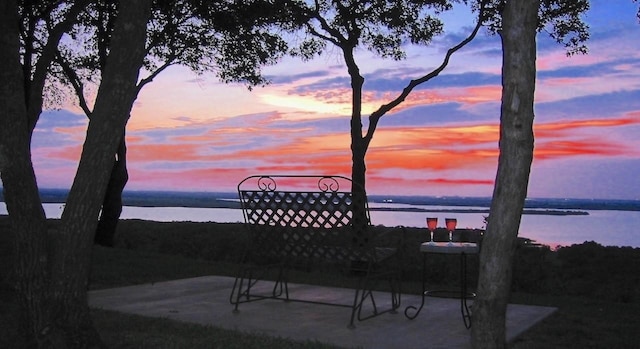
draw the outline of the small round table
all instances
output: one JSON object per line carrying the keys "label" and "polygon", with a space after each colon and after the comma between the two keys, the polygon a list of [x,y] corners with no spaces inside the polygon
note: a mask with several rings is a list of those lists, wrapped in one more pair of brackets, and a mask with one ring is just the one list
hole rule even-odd
{"label": "small round table", "polygon": [[[459,255],[461,259],[460,268],[460,277],[461,281],[460,294],[460,304],[463,321],[468,330],[471,326],[471,314],[467,303],[467,299],[476,297],[474,293],[468,293],[467,288],[467,271],[466,258],[468,254],[479,254],[479,247],[477,243],[463,242],[425,242],[420,245],[420,251],[423,255],[422,278],[422,297],[420,307],[408,306],[405,310],[405,316],[410,319],[415,319],[422,309],[425,303],[425,297],[432,296],[445,292],[450,293],[450,291],[438,290],[426,290],[426,257],[428,253],[445,254],[450,254]],[[412,316],[410,311],[416,311]]]}

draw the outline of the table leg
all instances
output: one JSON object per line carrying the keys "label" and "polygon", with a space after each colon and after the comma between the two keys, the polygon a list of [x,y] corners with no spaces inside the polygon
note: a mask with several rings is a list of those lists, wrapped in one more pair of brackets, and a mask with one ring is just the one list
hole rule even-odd
{"label": "table leg", "polygon": [[461,267],[460,265],[461,278],[460,279],[462,284],[461,287],[461,293],[460,297],[461,301],[461,311],[464,324],[468,330],[471,326],[471,314],[467,302],[468,291],[467,286],[467,269],[466,258],[467,258],[465,253],[461,253]]}
{"label": "table leg", "polygon": [[[422,253],[422,284],[421,303],[419,307],[412,306],[408,306],[405,310],[405,316],[411,320],[415,319],[417,317],[424,306],[425,302],[426,292],[427,294],[426,285],[426,253]],[[410,311],[416,311],[412,316],[410,313]]]}

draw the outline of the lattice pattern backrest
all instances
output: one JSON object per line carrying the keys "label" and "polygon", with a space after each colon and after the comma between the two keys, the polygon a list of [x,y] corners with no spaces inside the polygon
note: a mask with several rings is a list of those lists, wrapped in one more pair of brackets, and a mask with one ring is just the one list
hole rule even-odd
{"label": "lattice pattern backrest", "polygon": [[251,241],[249,248],[253,251],[251,255],[272,258],[284,258],[290,262],[301,260],[345,261],[362,259],[367,250],[371,250],[369,232],[370,219],[364,190],[360,195],[354,196],[351,191],[353,184],[349,178],[338,176],[250,176],[239,183],[238,192]]}
{"label": "lattice pattern backrest", "polygon": [[318,228],[331,229],[349,226],[353,217],[351,192],[302,192],[280,191],[240,191],[241,198],[245,212],[246,223],[252,224],[298,228]]}

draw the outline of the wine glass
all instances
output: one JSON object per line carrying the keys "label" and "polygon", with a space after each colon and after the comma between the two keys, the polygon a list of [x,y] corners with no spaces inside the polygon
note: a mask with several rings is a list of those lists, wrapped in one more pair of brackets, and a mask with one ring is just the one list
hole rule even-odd
{"label": "wine glass", "polygon": [[457,223],[457,219],[453,218],[445,218],[446,228],[449,232],[449,244],[452,244],[452,233],[456,228]]}
{"label": "wine glass", "polygon": [[434,242],[434,230],[436,229],[437,225],[437,220],[439,219],[432,217],[428,217],[430,218],[426,218],[426,223],[428,228],[430,232],[430,244],[433,244]]}

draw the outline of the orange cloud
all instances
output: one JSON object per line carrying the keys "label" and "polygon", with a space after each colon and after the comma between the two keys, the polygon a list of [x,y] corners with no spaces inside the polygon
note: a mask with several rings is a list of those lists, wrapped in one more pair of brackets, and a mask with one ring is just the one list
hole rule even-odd
{"label": "orange cloud", "polygon": [[445,148],[493,143],[494,145],[498,141],[499,133],[499,125],[490,125],[441,126],[408,127],[382,128],[377,130],[372,144],[382,147],[387,146],[402,147],[416,149],[416,148],[423,149]]}
{"label": "orange cloud", "polygon": [[489,165],[494,165],[498,155],[498,151],[474,150],[452,150],[440,150],[436,151],[426,150],[400,151],[394,152],[373,151],[368,154],[367,160],[370,169],[386,169],[393,168],[407,170],[449,170],[455,168],[470,168],[485,167]]}
{"label": "orange cloud", "polygon": [[148,161],[188,161],[201,160],[202,156],[199,153],[200,145],[185,143],[180,145],[172,144],[149,144],[145,145],[141,144],[137,144],[130,146],[127,155],[129,161],[147,162]]}
{"label": "orange cloud", "polygon": [[[625,117],[606,119],[597,119],[562,121],[553,122],[535,125],[536,144],[534,154],[537,159],[548,159],[575,156],[591,155],[600,156],[615,156],[636,153],[637,151],[631,148],[626,144],[603,136],[595,136],[581,133],[579,129],[585,129],[596,128],[599,130],[612,127],[619,127],[640,124],[640,118],[635,117],[635,113],[630,113]],[[603,132],[599,134],[607,134]]]}
{"label": "orange cloud", "polygon": [[619,145],[597,140],[579,141],[559,141],[545,142],[536,146],[534,153],[536,159],[540,159],[542,160],[556,158],[564,158],[572,156],[597,155],[598,156],[611,156],[620,155],[622,152]]}
{"label": "orange cloud", "polygon": [[462,185],[494,185],[494,180],[467,179],[456,179],[438,178],[430,179],[426,181],[431,184]]}
{"label": "orange cloud", "polygon": [[[537,124],[534,126],[536,137],[550,137],[554,135],[554,132],[570,130],[576,130],[577,128],[596,127],[616,127],[636,124],[640,124],[640,117],[633,118],[634,113],[630,113],[631,117],[627,117],[607,119],[592,119],[584,120],[560,121],[541,124]],[[637,113],[639,117],[640,116],[640,112]]]}
{"label": "orange cloud", "polygon": [[[369,175],[367,181],[367,186],[369,192],[389,193],[389,188],[393,188],[393,192],[399,194],[411,195],[422,194],[433,194],[435,188],[448,189],[457,188],[458,191],[461,186],[469,188],[477,188],[484,191],[491,188],[494,184],[494,179],[481,179],[473,178],[461,179],[439,178],[410,178]],[[426,188],[424,192],[420,188]]]}

